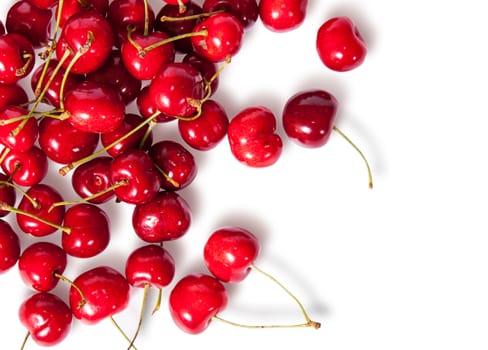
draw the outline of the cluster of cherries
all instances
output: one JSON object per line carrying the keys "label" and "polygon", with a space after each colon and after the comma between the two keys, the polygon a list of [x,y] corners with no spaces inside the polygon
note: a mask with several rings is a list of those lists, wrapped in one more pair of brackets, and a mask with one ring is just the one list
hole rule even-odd
{"label": "cluster of cherries", "polygon": [[[190,150],[209,151],[226,138],[234,158],[251,167],[265,167],[277,162],[283,147],[283,141],[276,131],[277,120],[272,111],[263,106],[252,106],[229,118],[223,106],[213,98],[223,69],[239,51],[247,29],[259,20],[272,31],[283,32],[297,28],[306,18],[307,0],[204,0],[201,4],[188,0],[166,0],[157,14],[145,0],[19,0],[10,7],[4,24],[0,24],[0,216],[14,215],[18,229],[36,239],[30,246],[21,247],[19,236],[8,221],[0,219],[0,273],[17,264],[22,280],[35,291],[20,307],[19,316],[30,337],[40,345],[54,345],[63,340],[71,329],[72,317],[93,325],[122,311],[128,304],[130,287],[161,289],[170,285],[175,276],[175,261],[162,243],[180,238],[188,231],[191,221],[190,207],[178,191],[190,185],[197,175],[197,166]],[[202,253],[210,274],[190,274],[177,281],[171,290],[168,307],[175,322],[184,331],[194,334],[204,331],[212,320],[223,320],[218,315],[226,307],[228,299],[225,283],[241,282],[252,269],[265,274],[293,296],[285,287],[254,265],[259,252],[258,238],[242,227],[224,227],[212,232]],[[327,91],[315,89],[299,92],[290,98],[283,109],[282,122],[287,136],[305,147],[319,147],[326,144],[333,129],[350,142],[367,162],[357,147],[334,125],[339,101]],[[145,244],[128,255],[124,274],[109,266],[98,266],[82,273],[73,280],[63,275],[69,256],[87,260],[108,248],[110,240],[109,216],[99,205],[110,200],[133,205],[132,225],[135,233]],[[365,44],[353,22],[347,16],[328,19],[317,31],[317,53],[326,66],[337,71],[348,71],[362,64],[366,54]],[[66,201],[54,186],[44,182],[50,163],[59,165],[60,177],[72,171],[71,183],[80,200]],[[175,121],[184,144],[169,140],[154,140],[153,127]],[[67,303],[52,292],[60,280],[71,284]],[[298,300],[294,297],[305,316],[305,323],[283,327],[301,326],[318,328],[320,324],[311,320]],[[57,231],[62,232],[60,245],[41,240]],[[142,316],[137,331],[131,339],[123,333],[132,349],[141,324]],[[127,106],[134,103],[139,113],[127,113]],[[27,91],[23,83],[27,78],[32,91]],[[371,173],[367,165],[371,188]]]}

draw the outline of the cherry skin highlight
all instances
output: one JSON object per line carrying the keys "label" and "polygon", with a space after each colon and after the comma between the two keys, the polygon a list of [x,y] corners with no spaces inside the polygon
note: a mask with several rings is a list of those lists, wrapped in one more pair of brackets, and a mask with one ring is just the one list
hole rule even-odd
{"label": "cherry skin highlight", "polygon": [[308,3],[308,0],[261,0],[259,3],[259,16],[263,24],[269,29],[276,32],[283,32],[295,29],[301,25],[305,20]]}

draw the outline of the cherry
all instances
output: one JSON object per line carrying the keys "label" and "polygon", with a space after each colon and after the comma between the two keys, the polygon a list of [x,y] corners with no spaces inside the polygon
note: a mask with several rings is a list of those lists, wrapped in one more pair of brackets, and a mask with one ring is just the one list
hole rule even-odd
{"label": "cherry", "polygon": [[5,272],[14,266],[17,262],[19,258],[21,250],[20,244],[20,240],[16,232],[12,228],[11,224],[0,218],[0,273]]}
{"label": "cherry", "polygon": [[98,206],[87,203],[81,203],[72,206],[66,210],[63,226],[70,230],[63,230],[62,235],[62,246],[66,253],[77,258],[89,258],[97,255],[106,249],[110,240],[110,225],[108,215]]}
{"label": "cherry", "polygon": [[53,7],[57,4],[59,0],[28,0],[31,4],[40,8],[48,9]]}
{"label": "cherry", "polygon": [[0,35],[6,34],[5,33],[5,27],[2,21],[0,19]]}
{"label": "cherry", "polygon": [[51,9],[45,9],[32,5],[28,0],[19,0],[11,6],[7,13],[5,25],[8,32],[21,34],[30,40],[34,48],[40,48],[46,46],[49,40],[52,14]]}
{"label": "cherry", "polygon": [[69,121],[73,126],[81,131],[99,133],[111,132],[119,128],[125,118],[125,105],[119,94],[112,85],[90,81],[84,81],[67,93],[64,101],[65,113]]}
{"label": "cherry", "polygon": [[181,137],[186,143],[195,149],[202,151],[210,150],[217,146],[226,136],[229,124],[229,119],[227,114],[222,105],[220,105],[216,100],[209,99],[202,104],[202,109],[201,114],[198,119],[188,121],[182,120],[178,120],[178,127]]}
{"label": "cherry", "polygon": [[196,35],[191,37],[192,44],[195,52],[213,62],[222,62],[228,60],[239,52],[242,44],[242,40],[244,33],[244,28],[240,21],[233,15],[225,12],[221,12],[212,15],[204,19],[195,25],[193,32],[207,31],[207,35]]}
{"label": "cherry", "polygon": [[132,223],[134,230],[138,237],[147,242],[152,243],[174,240],[180,238],[188,231],[191,221],[191,210],[184,198],[175,192],[160,192],[157,196],[147,203],[141,204],[134,207],[132,218]]}
{"label": "cherry", "polygon": [[126,308],[129,301],[129,284],[123,275],[112,267],[106,266],[98,266],[82,272],[72,283],[79,288],[71,287],[69,293],[69,303],[75,318],[80,320],[88,324],[95,324],[104,319],[110,317]]}
{"label": "cherry", "polygon": [[46,117],[39,122],[39,146],[46,155],[50,159],[57,163],[66,164],[80,159],[92,153],[97,147],[99,140],[99,135],[95,133],[82,131],[76,128],[67,120],[62,120]]}
{"label": "cherry", "polygon": [[28,334],[38,345],[45,346],[54,346],[64,340],[69,333],[72,323],[72,312],[66,303],[56,295],[48,292],[40,292],[34,294],[29,297],[20,305],[18,314],[21,322],[28,330]]}
{"label": "cherry", "polygon": [[303,23],[305,18],[308,4],[308,0],[261,0],[259,3],[259,17],[266,28],[276,32],[283,32],[295,29]]}
{"label": "cherry", "polygon": [[141,204],[149,201],[157,195],[162,183],[161,175],[155,167],[152,159],[145,151],[138,149],[128,149],[114,158],[110,167],[110,172],[112,184],[124,184],[115,188],[114,191],[119,200],[132,204]]}
{"label": "cherry", "polygon": [[37,146],[35,145],[28,150],[24,152],[9,151],[4,158],[1,164],[2,169],[11,179],[15,183],[20,186],[29,187],[40,183],[46,176],[49,168],[47,155]]}
{"label": "cherry", "polygon": [[224,282],[231,283],[240,282],[248,275],[251,270],[251,266],[259,254],[260,248],[257,237],[252,233],[244,228],[236,227],[224,227],[214,231],[210,236],[204,246],[204,260],[207,267],[212,274],[220,280]]}
{"label": "cherry", "polygon": [[279,158],[281,154],[283,146],[282,139],[276,132],[276,119],[273,113],[267,108],[263,106],[256,106],[246,108],[240,112],[230,121],[227,134],[232,154],[242,163],[252,167],[265,167],[274,164]]}
{"label": "cherry", "polygon": [[[82,12],[96,12],[105,17],[109,6],[109,0],[63,0],[61,11],[61,15],[59,19],[59,25],[62,29],[66,23],[72,16]],[[56,8],[56,13],[60,12],[59,11],[59,0],[57,0],[58,5]]]}
{"label": "cherry", "polygon": [[17,83],[12,84],[4,85],[6,84],[0,84],[0,110],[9,105],[20,105],[24,104],[28,102],[28,98],[27,94],[25,90],[22,86]]}
{"label": "cherry", "polygon": [[83,198],[87,198],[87,201],[96,204],[104,203],[115,196],[114,190],[108,190],[111,185],[110,170],[110,166],[113,158],[109,156],[98,156],[76,167],[72,175],[71,180],[73,188],[78,195]]}
{"label": "cherry", "polygon": [[16,33],[8,33],[0,36],[0,84],[12,84],[17,82],[31,73],[35,63],[34,49],[30,41],[24,35]]}
{"label": "cherry", "polygon": [[193,154],[187,150],[184,146],[177,142],[169,140],[163,140],[153,144],[149,150],[149,154],[154,161],[159,171],[162,173],[163,177],[162,187],[167,190],[179,190],[188,186],[195,178],[197,174],[197,166]]}
{"label": "cherry", "polygon": [[170,313],[176,325],[186,332],[192,334],[198,334],[207,329],[214,316],[226,308],[228,301],[228,295],[224,286],[219,280],[212,276],[204,274],[189,274],[180,279],[171,290],[169,298],[169,305]]}
{"label": "cherry", "polygon": [[240,21],[244,28],[248,28],[252,26],[257,20],[259,15],[259,8],[256,0],[204,0],[202,7],[205,13],[220,11],[224,11],[233,15],[237,17]]}
{"label": "cherry", "polygon": [[218,87],[218,83],[219,81],[218,76],[218,72],[216,63],[209,60],[205,58],[200,56],[194,52],[190,52],[183,57],[182,62],[187,63],[199,70],[205,82],[210,85],[210,96],[214,94]]}
{"label": "cherry", "polygon": [[[146,119],[151,117],[156,114],[158,110],[149,93],[149,85],[144,86],[137,97],[136,102],[137,108],[140,114]],[[163,113],[159,113],[155,119],[155,122],[160,123],[164,123],[175,120],[176,118]]]}
{"label": "cherry", "polygon": [[47,292],[55,288],[60,279],[59,276],[62,275],[67,265],[67,256],[65,251],[57,245],[49,242],[35,242],[25,248],[20,257],[18,263],[18,267],[21,278],[26,284],[35,290],[41,292]]}
{"label": "cherry", "polygon": [[319,56],[324,65],[333,70],[341,72],[348,71],[356,68],[362,64],[365,59],[367,52],[367,48],[364,40],[354,22],[349,17],[343,16],[332,18],[323,23],[318,29],[316,39],[316,48]]}
{"label": "cherry", "polygon": [[0,142],[12,150],[20,152],[24,152],[30,149],[38,139],[38,124],[36,119],[31,117],[24,119],[18,119],[28,115],[29,113],[25,108],[14,105],[10,105],[0,110]]}
{"label": "cherry", "polygon": [[[10,179],[5,174],[1,173],[0,174],[0,202],[5,203],[11,206],[15,205],[16,199],[16,192],[15,185],[13,185]],[[0,210],[0,217],[2,217],[6,216],[9,212],[10,211],[6,211]]]}
{"label": "cherry", "polygon": [[149,94],[158,111],[174,117],[187,118],[194,117],[198,113],[205,91],[203,79],[201,73],[195,68],[189,64],[181,62],[170,63],[164,66],[159,73],[151,82],[149,86]]}
{"label": "cherry", "polygon": [[283,125],[285,132],[289,138],[297,142],[299,145],[311,148],[316,148],[325,145],[328,141],[332,130],[336,131],[350,143],[358,152],[365,162],[368,173],[368,184],[371,189],[373,186],[371,171],[368,162],[363,154],[355,144],[343,133],[334,124],[337,115],[338,103],[337,99],[327,91],[317,89],[298,92],[289,98],[283,109],[282,116]]}

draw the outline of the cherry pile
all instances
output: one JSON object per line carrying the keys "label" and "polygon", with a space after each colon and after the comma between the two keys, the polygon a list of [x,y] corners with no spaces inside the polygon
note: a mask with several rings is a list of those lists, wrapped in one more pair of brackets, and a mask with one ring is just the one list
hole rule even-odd
{"label": "cherry pile", "polygon": [[[30,338],[43,347],[58,344],[68,335],[74,319],[90,324],[112,317],[128,307],[131,288],[157,289],[160,297],[164,287],[169,289],[168,308],[173,320],[183,331],[193,334],[201,333],[215,320],[247,328],[287,327],[320,327],[320,323],[311,320],[300,301],[282,284],[255,265],[261,245],[253,232],[238,226],[221,227],[211,233],[201,253],[208,272],[185,275],[176,280],[178,264],[163,243],[186,235],[192,220],[191,208],[179,191],[195,182],[198,166],[191,150],[210,151],[221,142],[228,142],[232,155],[246,166],[258,168],[273,165],[281,155],[285,142],[277,131],[278,120],[271,110],[261,105],[249,106],[234,116],[228,116],[223,105],[213,98],[225,69],[240,52],[248,27],[262,25],[276,33],[294,30],[306,20],[307,0],[206,0],[199,2],[187,0],[165,0],[157,10],[144,0],[17,0],[9,9],[4,22],[0,22],[0,243],[0,273],[17,266],[21,278],[32,293],[19,307],[18,318],[28,331],[22,349]],[[241,283],[251,271],[262,273],[292,297],[304,315],[304,322],[291,325],[245,325],[223,319],[219,315],[228,305],[227,285]],[[316,148],[325,145],[333,131],[338,132],[357,150],[367,165],[368,185],[372,187],[371,171],[364,155],[335,124],[339,101],[327,91],[312,88],[292,95],[284,106],[281,121],[286,136],[303,147]],[[316,53],[328,69],[342,72],[354,69],[363,63],[367,50],[359,31],[347,16],[326,20],[317,30]],[[88,269],[74,277],[64,275],[70,257],[77,258],[80,264],[106,250],[112,238],[109,214],[100,205],[109,201],[132,207],[132,230],[142,243],[126,257],[125,272],[106,265]],[[45,181],[50,166],[59,167],[59,181],[69,181],[78,199],[65,198],[58,185]],[[175,122],[183,143],[157,138],[154,130]],[[129,347],[136,349],[136,339],[143,321],[144,299],[137,331],[131,337],[119,328]],[[69,295],[58,295],[52,291],[60,281],[69,284]],[[30,236],[30,245],[21,244],[20,234]],[[43,239],[58,234],[59,245]],[[138,113],[129,113],[129,106],[135,106]],[[153,312],[161,307],[160,299]]]}

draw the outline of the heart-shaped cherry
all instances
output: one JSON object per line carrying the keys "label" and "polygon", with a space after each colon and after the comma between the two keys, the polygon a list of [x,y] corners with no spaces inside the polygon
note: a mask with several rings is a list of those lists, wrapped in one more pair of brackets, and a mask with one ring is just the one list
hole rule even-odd
{"label": "heart-shaped cherry", "polygon": [[275,163],[279,158],[282,152],[283,144],[281,137],[276,132],[276,118],[272,112],[267,108],[263,106],[255,106],[246,108],[240,112],[230,121],[227,133],[228,139],[232,153],[237,160],[251,167],[266,167]]}
{"label": "heart-shaped cherry", "polygon": [[364,40],[355,23],[348,16],[341,16],[329,19],[320,26],[317,32],[316,41],[316,48],[319,56],[324,65],[333,70],[341,72],[349,71],[361,65],[365,59],[367,52],[367,48]]}
{"label": "heart-shaped cherry", "polygon": [[281,32],[293,30],[300,26],[304,21],[307,12],[308,0],[261,0],[259,3],[259,16],[263,24],[269,29],[276,32]]}
{"label": "heart-shaped cherry", "polygon": [[10,224],[2,219],[0,219],[0,274],[7,271],[15,265],[18,261],[21,251],[19,235],[15,232]]}

